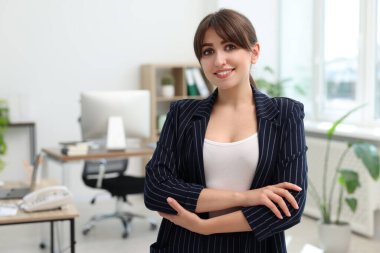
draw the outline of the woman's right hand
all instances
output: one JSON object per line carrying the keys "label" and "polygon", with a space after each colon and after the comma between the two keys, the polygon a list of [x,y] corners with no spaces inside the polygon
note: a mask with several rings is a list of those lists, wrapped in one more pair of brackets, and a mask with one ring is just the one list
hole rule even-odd
{"label": "woman's right hand", "polygon": [[297,202],[293,196],[288,190],[300,191],[303,189],[298,186],[288,182],[284,182],[274,185],[270,185],[265,187],[247,191],[243,193],[245,206],[252,206],[263,205],[268,207],[279,219],[283,219],[282,215],[280,211],[276,205],[277,204],[286,216],[290,217],[291,215],[289,210],[286,204],[285,200],[289,202],[295,209],[299,209]]}

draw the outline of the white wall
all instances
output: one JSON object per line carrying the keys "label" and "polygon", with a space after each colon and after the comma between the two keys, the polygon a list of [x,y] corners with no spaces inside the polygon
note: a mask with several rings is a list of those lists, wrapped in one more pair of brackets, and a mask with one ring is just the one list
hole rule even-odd
{"label": "white wall", "polygon": [[20,95],[27,99],[29,117],[37,122],[39,146],[55,145],[58,141],[76,139],[80,137],[76,121],[79,111],[78,99],[80,91],[96,89],[124,89],[139,88],[139,67],[142,63],[153,62],[195,62],[192,49],[192,37],[197,24],[204,13],[203,1],[175,0],[150,1],[146,0],[111,1],[99,0],[68,0],[8,1],[0,0],[0,94]]}
{"label": "white wall", "polygon": [[[107,0],[0,0],[0,97],[8,97],[14,109],[12,116],[19,120],[31,119],[37,123],[37,136],[38,148],[57,146],[58,141],[80,140],[80,133],[77,121],[79,114],[79,95],[82,90],[99,90],[132,89],[139,88],[139,66],[144,63],[196,62],[192,46],[193,36],[198,23],[206,14],[219,8],[227,6],[227,1],[177,0]],[[275,0],[267,1],[234,1],[235,6],[229,6],[246,14],[250,17],[256,28],[263,50],[261,62],[265,65],[276,63],[276,31],[274,25],[276,21]],[[10,150],[5,157],[8,166],[0,174],[0,180],[19,179],[24,177],[21,160],[29,158],[27,131],[20,129],[8,131],[6,138]],[[71,186],[80,187],[80,178],[81,164],[69,165]],[[52,163],[50,170],[52,176],[60,178],[60,169]]]}
{"label": "white wall", "polygon": [[[82,90],[133,89],[139,88],[139,66],[144,63],[157,62],[196,62],[192,47],[192,37],[201,18],[208,12],[212,5],[206,5],[200,0],[163,0],[159,1],[147,0],[107,0],[37,0],[33,1],[23,0],[0,0],[0,97],[8,97],[14,109],[12,116],[18,120],[31,119],[37,123],[37,136],[38,148],[57,146],[59,141],[80,140],[80,133],[77,121],[79,114],[79,95]],[[0,176],[2,180],[18,179],[26,177],[22,167],[22,160],[29,158],[27,129],[11,129],[6,135],[9,151],[5,159],[7,166]],[[80,179],[81,163],[69,164],[71,186],[81,185]],[[51,177],[60,178],[60,169],[54,164],[50,164]]]}

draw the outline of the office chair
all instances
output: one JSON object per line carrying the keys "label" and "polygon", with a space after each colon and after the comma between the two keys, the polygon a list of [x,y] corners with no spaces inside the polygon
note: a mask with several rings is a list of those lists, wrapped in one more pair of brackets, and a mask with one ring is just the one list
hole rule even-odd
{"label": "office chair", "polygon": [[[127,168],[128,163],[128,159],[118,160],[109,160],[101,159],[103,160],[89,161],[85,161],[82,177],[84,183],[88,186],[94,188],[103,189],[109,192],[112,196],[116,198],[116,205],[115,212],[109,214],[97,215],[93,216],[90,220],[84,227],[82,231],[83,235],[87,235],[95,225],[95,223],[108,218],[118,218],[122,222],[123,228],[122,238],[127,238],[131,230],[130,224],[133,218],[141,218],[146,220],[149,222],[151,230],[155,230],[157,227],[156,221],[154,219],[122,210],[122,206],[123,202],[127,202],[127,196],[131,194],[140,194],[144,192],[144,178],[125,175],[124,174]],[[96,195],[90,203],[94,204],[96,199]]]}

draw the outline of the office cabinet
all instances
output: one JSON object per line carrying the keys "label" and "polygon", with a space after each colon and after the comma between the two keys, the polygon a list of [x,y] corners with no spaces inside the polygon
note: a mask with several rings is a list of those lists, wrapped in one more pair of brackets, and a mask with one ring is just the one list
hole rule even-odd
{"label": "office cabinet", "polygon": [[[210,94],[214,88],[207,80],[204,76],[198,64],[145,64],[141,66],[141,87],[144,89],[150,90],[151,94],[151,141],[157,141],[160,131],[171,103],[177,100],[186,99],[186,98],[201,99],[207,97],[207,94]],[[174,80],[174,96],[168,97],[162,96],[162,88],[161,81],[163,77],[171,74]],[[189,86],[196,85],[198,91],[203,88],[203,96],[199,95],[189,95]],[[192,82],[191,77],[194,80],[192,84],[188,82]]]}

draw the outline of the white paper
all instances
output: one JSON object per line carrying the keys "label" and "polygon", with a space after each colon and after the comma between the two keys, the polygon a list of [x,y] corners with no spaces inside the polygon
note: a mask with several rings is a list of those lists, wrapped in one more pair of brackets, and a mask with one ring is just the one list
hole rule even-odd
{"label": "white paper", "polygon": [[12,204],[0,204],[0,217],[5,216],[13,216],[17,214],[18,208],[16,205]]}

